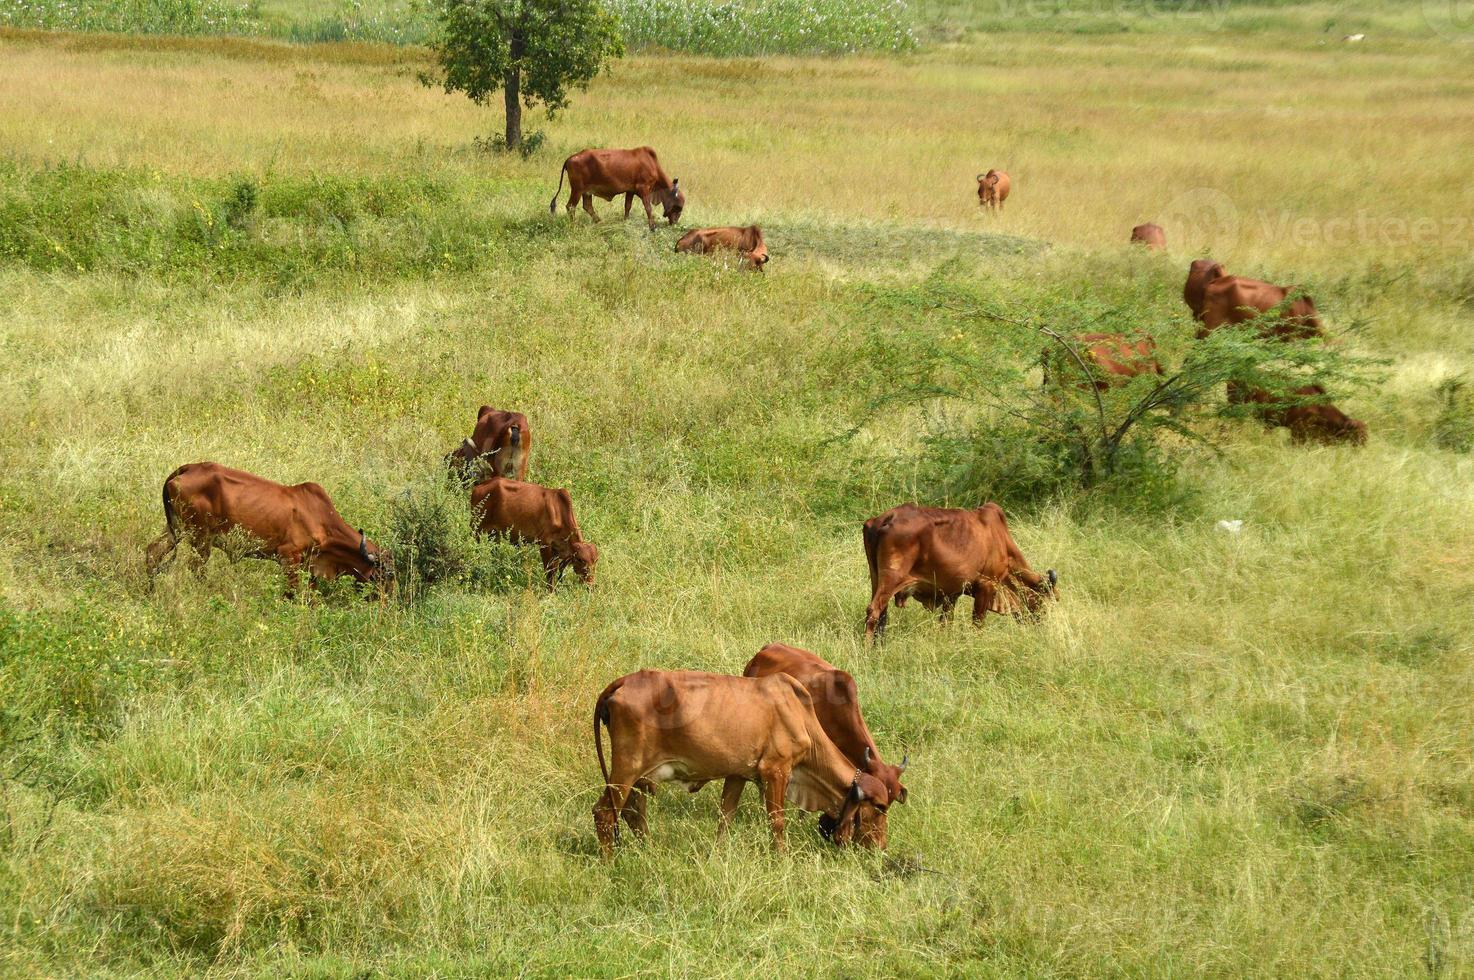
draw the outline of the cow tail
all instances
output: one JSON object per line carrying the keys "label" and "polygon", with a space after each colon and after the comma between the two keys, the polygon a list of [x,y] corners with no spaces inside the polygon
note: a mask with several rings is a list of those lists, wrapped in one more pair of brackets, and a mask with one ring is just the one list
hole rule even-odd
{"label": "cow tail", "polygon": [[[609,780],[609,773],[603,749],[600,727],[601,722],[605,727],[609,727],[609,712],[608,701],[623,685],[626,678],[619,678],[608,686],[601,694],[596,702],[593,717],[593,737],[602,776],[607,788]],[[613,747],[613,738],[611,729],[611,752]]]}
{"label": "cow tail", "polygon": [[162,499],[167,531],[177,543],[179,536],[179,532],[177,528],[177,516],[171,498],[169,487],[173,480],[183,472],[182,466],[170,474],[164,482],[162,490]]}
{"label": "cow tail", "polygon": [[557,200],[560,195],[563,184],[563,180],[567,170],[567,159],[565,161],[560,172],[559,184],[550,202],[550,215],[556,216],[557,208]]}

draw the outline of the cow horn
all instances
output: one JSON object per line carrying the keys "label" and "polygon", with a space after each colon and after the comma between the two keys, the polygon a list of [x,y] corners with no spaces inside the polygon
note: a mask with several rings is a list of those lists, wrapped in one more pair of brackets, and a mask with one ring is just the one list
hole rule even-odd
{"label": "cow horn", "polygon": [[1056,571],[1052,568],[1047,570],[1047,579],[1051,589],[1056,586],[1058,578]]}
{"label": "cow horn", "polygon": [[898,773],[904,773],[908,766],[909,762],[909,753],[905,753],[903,756],[903,760],[898,769]]}
{"label": "cow horn", "polygon": [[369,553],[367,549],[366,537],[362,528],[358,529],[360,535],[359,552],[364,559],[372,564],[376,563],[374,558]]}
{"label": "cow horn", "polygon": [[864,750],[863,759],[863,764],[862,768],[869,769],[871,764],[872,754],[870,747],[866,746]]}
{"label": "cow horn", "polygon": [[468,436],[464,439],[463,446],[467,448],[474,450],[474,442],[472,438]]}

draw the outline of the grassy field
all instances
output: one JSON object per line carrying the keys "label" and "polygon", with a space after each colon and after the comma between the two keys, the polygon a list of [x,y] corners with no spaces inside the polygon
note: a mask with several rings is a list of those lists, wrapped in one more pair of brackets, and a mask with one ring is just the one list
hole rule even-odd
{"label": "grassy field", "polygon": [[[629,58],[547,128],[548,145],[528,161],[476,152],[494,117],[417,84],[414,49],[10,33],[0,49],[0,552],[0,972],[9,975],[627,975],[634,974],[1467,976],[1474,972],[1474,459],[1438,445],[1439,383],[1474,365],[1474,189],[1467,180],[1474,50],[1436,38],[1324,44],[1307,32],[981,35],[885,60]],[[1348,349],[1388,359],[1385,381],[1342,402],[1372,429],[1366,448],[1297,447],[1248,423],[1221,427],[1218,451],[1179,446],[1178,492],[1138,504],[1081,493],[1011,503],[1013,533],[1035,566],[1059,568],[1063,598],[1040,625],[938,626],[914,605],[895,613],[885,645],[860,642],[867,585],[858,522],[904,499],[947,503],[922,454],[923,414],[866,415],[896,378],[866,352],[902,325],[875,296],[935,278],[982,284],[1016,310],[1064,293],[1133,310],[1175,358],[1193,333],[1179,294],[1187,259],[1209,251],[1237,272],[1305,284]],[[649,840],[600,863],[588,814],[601,785],[588,730],[594,696],[613,677],[644,666],[735,671],[773,639],[811,648],[855,674],[882,751],[913,760],[886,854],[833,852],[798,818],[777,856],[751,792],[728,841],[713,843],[717,792],[660,794]],[[214,458],[285,482],[320,481],[352,523],[392,539],[401,494],[425,489],[482,402],[525,410],[537,432],[531,477],[570,489],[601,558],[598,588],[540,592],[534,556],[491,546],[471,572],[410,603],[284,602],[275,566],[214,560],[201,581],[173,570],[148,594],[141,549],[161,529],[160,482],[180,462]],[[688,193],[687,225],[761,221],[774,259],[762,278],[672,253],[670,230],[547,218],[562,156],[583,146],[652,144]],[[1003,216],[978,214],[973,174],[1005,167],[1016,185]],[[1128,228],[1154,218],[1168,227],[1170,255],[1132,254]]]}

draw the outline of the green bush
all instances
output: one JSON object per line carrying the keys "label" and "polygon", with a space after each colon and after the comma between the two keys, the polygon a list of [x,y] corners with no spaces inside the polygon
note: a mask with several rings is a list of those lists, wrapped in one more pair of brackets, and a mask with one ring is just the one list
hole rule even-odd
{"label": "green bush", "polygon": [[1442,402],[1433,430],[1434,441],[1442,448],[1457,452],[1474,452],[1474,392],[1468,388],[1466,378],[1453,376],[1440,382],[1436,390]]}
{"label": "green bush", "polygon": [[959,279],[948,264],[920,284],[873,288],[871,304],[892,327],[874,334],[866,362],[885,365],[869,410],[872,416],[906,407],[921,411],[924,454],[921,477],[948,496],[1029,504],[1085,488],[1144,507],[1170,506],[1183,498],[1175,476],[1181,445],[1211,442],[1210,421],[1223,418],[1258,419],[1263,406],[1222,400],[1230,383],[1261,390],[1286,403],[1296,402],[1295,388],[1315,383],[1334,391],[1372,380],[1375,363],[1321,342],[1287,343],[1262,336],[1262,325],[1221,328],[1202,340],[1185,344],[1174,366],[1158,348],[1163,372],[1098,386],[1078,333],[1153,335],[1159,342],[1184,331],[1179,321],[1156,322],[1133,302],[1080,296],[1047,287],[1026,296],[1001,294]]}

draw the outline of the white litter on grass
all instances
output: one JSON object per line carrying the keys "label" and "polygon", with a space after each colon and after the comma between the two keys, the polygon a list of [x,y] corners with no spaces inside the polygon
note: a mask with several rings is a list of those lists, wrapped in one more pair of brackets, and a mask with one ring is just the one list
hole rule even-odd
{"label": "white litter on grass", "polygon": [[1356,33],[1343,36],[1343,42],[1354,43],[1364,40],[1366,36],[1364,33]]}
{"label": "white litter on grass", "polygon": [[1233,520],[1219,520],[1216,525],[1218,530],[1233,534],[1239,534],[1243,525],[1243,520],[1239,519]]}

